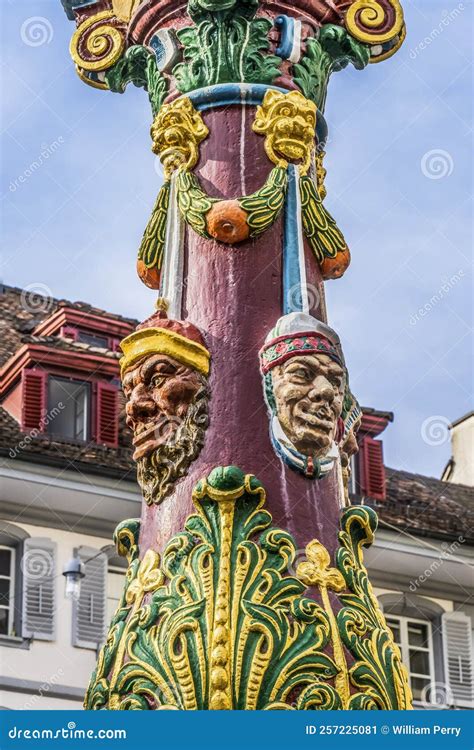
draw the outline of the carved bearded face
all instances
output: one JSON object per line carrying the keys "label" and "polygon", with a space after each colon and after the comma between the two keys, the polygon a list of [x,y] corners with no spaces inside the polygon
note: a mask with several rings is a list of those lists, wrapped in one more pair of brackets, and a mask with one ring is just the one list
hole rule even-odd
{"label": "carved bearded face", "polygon": [[126,422],[133,432],[134,460],[138,461],[138,480],[144,492],[145,501],[158,503],[170,492],[175,481],[186,473],[188,466],[198,454],[202,446],[208,421],[208,401],[207,380],[204,375],[168,356],[157,353],[143,358],[125,372],[122,383],[126,400]]}
{"label": "carved bearded face", "polygon": [[345,380],[345,373],[342,367],[326,354],[308,354],[293,357],[272,369],[273,392],[275,400],[277,417],[284,432],[296,449],[304,455],[321,458],[326,455],[336,437],[338,422],[342,410]]}

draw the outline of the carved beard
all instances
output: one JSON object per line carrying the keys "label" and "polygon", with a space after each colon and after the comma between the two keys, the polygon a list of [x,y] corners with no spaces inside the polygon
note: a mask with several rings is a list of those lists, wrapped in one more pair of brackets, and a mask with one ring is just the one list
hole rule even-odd
{"label": "carved beard", "polygon": [[178,427],[171,443],[164,444],[156,448],[150,455],[138,460],[137,465],[137,480],[142,490],[145,502],[149,505],[161,503],[171,492],[177,480],[185,475],[189,466],[198,456],[204,443],[204,435],[209,422],[208,409],[209,394],[206,381],[203,376],[202,386],[197,393],[194,402],[189,406],[184,420]]}

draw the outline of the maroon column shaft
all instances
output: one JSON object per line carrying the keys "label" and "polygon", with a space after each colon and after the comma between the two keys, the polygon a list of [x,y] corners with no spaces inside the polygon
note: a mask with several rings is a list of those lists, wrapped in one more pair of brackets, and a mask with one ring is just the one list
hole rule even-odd
{"label": "maroon column shaft", "polygon": [[[191,494],[194,484],[216,467],[233,464],[258,477],[267,491],[267,508],[273,515],[274,523],[293,534],[299,548],[316,536],[331,551],[336,547],[339,512],[340,492],[336,468],[323,480],[310,480],[286,466],[273,450],[269,434],[269,417],[264,401],[258,354],[266,336],[283,312],[282,261],[284,238],[283,214],[269,231],[259,237],[232,247],[202,238],[188,228],[186,242],[186,275],[182,317],[201,328],[212,356],[210,383],[210,421],[202,453],[191,466],[187,476],[177,484],[174,493],[160,505],[144,509],[140,549],[144,552],[150,545],[161,551],[172,535],[182,529],[186,518],[192,510]],[[229,199],[252,193],[262,185],[273,166],[264,152],[264,139],[251,131],[256,108],[235,106],[214,109],[203,116],[211,134],[201,146],[201,157],[196,172],[204,189],[212,196]],[[317,289],[321,284],[320,270],[310,250],[306,247],[307,282]],[[318,307],[310,311],[316,317],[324,319],[324,311]],[[309,295],[316,302],[318,295]]]}

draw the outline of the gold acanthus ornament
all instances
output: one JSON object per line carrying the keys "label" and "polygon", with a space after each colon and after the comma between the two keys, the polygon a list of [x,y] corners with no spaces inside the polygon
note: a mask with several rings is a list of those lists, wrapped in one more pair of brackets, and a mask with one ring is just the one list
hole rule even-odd
{"label": "gold acanthus ornament", "polygon": [[188,518],[183,529],[170,540],[161,555],[149,548],[140,560],[138,545],[140,521],[122,522],[116,533],[119,553],[127,556],[129,564],[124,591],[85,698],[86,709],[131,710],[158,710],[163,709],[210,710],[405,710],[412,707],[407,673],[368,580],[362,548],[371,545],[377,521],[374,510],[358,505],[344,510],[333,566],[328,550],[316,539],[306,547],[307,559],[300,563],[293,574],[297,549],[294,539],[283,529],[273,528],[271,515],[264,509],[265,490],[258,480],[235,467],[218,467],[194,489],[193,498],[196,512]]}
{"label": "gold acanthus ornament", "polygon": [[350,697],[350,687],[347,666],[343,646],[329,596],[328,591],[343,592],[346,586],[344,578],[340,571],[330,566],[331,562],[329,552],[316,538],[306,546],[306,559],[299,564],[296,570],[297,577],[308,587],[318,587],[321,595],[322,604],[330,623],[334,662],[339,670],[335,680],[335,687],[341,699],[343,709],[347,709]]}

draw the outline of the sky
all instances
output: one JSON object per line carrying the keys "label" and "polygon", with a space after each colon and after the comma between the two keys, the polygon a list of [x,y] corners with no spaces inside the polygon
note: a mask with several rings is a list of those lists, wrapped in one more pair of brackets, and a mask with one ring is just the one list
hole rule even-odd
{"label": "sky", "polygon": [[[329,321],[342,338],[353,391],[364,405],[394,412],[395,420],[383,434],[385,463],[393,468],[439,477],[450,455],[448,424],[472,409],[472,91],[472,1],[404,0],[407,40],[393,58],[360,71],[349,68],[332,76],[325,113],[330,133],[326,159],[328,196],[324,202],[344,233],[352,252],[352,264],[343,278],[326,284]],[[74,25],[67,20],[59,0],[0,0],[2,60],[1,189],[2,282],[62,298],[80,300],[128,316],[143,318],[150,314],[157,294],[145,288],[135,275],[135,255],[160,185],[161,174],[150,148],[150,112],[146,93],[132,86],[122,95],[96,90],[79,81],[67,49]]]}

